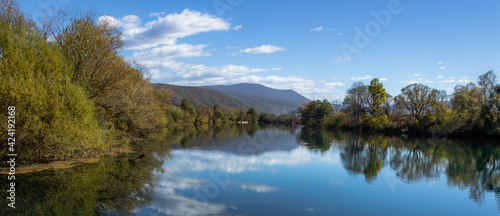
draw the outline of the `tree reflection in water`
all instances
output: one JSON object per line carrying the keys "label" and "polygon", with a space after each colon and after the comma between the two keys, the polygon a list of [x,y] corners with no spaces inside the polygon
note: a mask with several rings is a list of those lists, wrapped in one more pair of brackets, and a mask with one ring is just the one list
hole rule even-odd
{"label": "tree reflection in water", "polygon": [[[237,142],[240,136],[256,137],[260,130],[272,130],[285,131],[296,138],[298,144],[304,146],[314,153],[321,154],[328,154],[334,151],[340,155],[340,159],[345,169],[351,174],[357,176],[364,176],[365,181],[369,184],[381,177],[381,169],[391,169],[401,181],[409,184],[436,179],[445,176],[449,186],[469,191],[469,198],[479,203],[483,203],[486,193],[494,193],[500,207],[500,172],[499,167],[500,149],[495,143],[463,141],[454,141],[443,139],[404,139],[379,135],[364,136],[321,130],[300,129],[296,127],[265,125],[216,125],[209,127],[205,126],[177,128],[168,128],[143,142],[134,144],[137,153],[113,157],[103,158],[99,163],[87,164],[64,170],[52,170],[16,176],[16,192],[19,196],[15,205],[22,207],[12,211],[6,211],[6,204],[0,208],[0,215],[14,214],[22,215],[134,215],[139,209],[160,203],[183,203],[190,200],[159,185],[160,178],[166,171],[162,169],[163,162],[171,158],[170,151],[171,146],[188,147],[194,145],[202,145]],[[209,203],[196,202],[200,211],[209,208]],[[275,149],[271,146],[266,146],[268,151],[290,149],[285,145]],[[8,185],[7,176],[1,176],[0,185]],[[239,149],[225,146],[226,151],[231,152]],[[7,197],[6,190],[0,190],[0,196]],[[192,207],[171,212],[185,212]],[[167,184],[179,184],[183,183],[174,181]],[[212,206],[219,209],[221,205]],[[254,153],[247,156],[252,158]]]}
{"label": "tree reflection in water", "polygon": [[483,200],[487,192],[494,192],[500,207],[500,166],[500,149],[497,143],[485,141],[474,141],[438,139],[414,139],[406,140],[401,138],[382,135],[363,136],[344,133],[303,129],[298,136],[298,142],[314,151],[319,149],[323,152],[331,149],[340,152],[341,160],[346,170],[354,175],[363,174],[367,183],[371,183],[376,178],[382,168],[387,167],[394,171],[401,181],[408,183],[415,183],[424,180],[428,181],[439,178],[443,174],[447,176],[449,186],[454,186],[460,189],[469,191],[469,198],[479,203]]}

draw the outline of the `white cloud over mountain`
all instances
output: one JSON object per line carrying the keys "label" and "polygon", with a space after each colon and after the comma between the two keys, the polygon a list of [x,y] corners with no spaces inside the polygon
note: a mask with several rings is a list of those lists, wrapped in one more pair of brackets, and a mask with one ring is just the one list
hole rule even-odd
{"label": "white cloud over mountain", "polygon": [[[186,9],[179,13],[168,14],[164,12],[151,13],[146,19],[152,19],[144,23],[138,15],[127,15],[121,18],[104,15],[98,18],[98,22],[107,22],[112,25],[119,27],[123,33],[124,49],[132,52],[129,58],[148,68],[153,82],[169,83],[179,85],[211,85],[245,83],[259,83],[273,88],[284,89],[292,89],[312,99],[321,99],[329,96],[333,93],[338,92],[336,88],[342,86],[344,83],[319,83],[305,77],[291,76],[284,76],[265,74],[268,72],[284,70],[280,67],[268,68],[251,67],[244,65],[232,64],[229,59],[227,65],[211,65],[187,63],[182,59],[208,57],[214,55],[215,49],[210,49],[210,44],[200,44],[178,43],[178,39],[184,38],[206,32],[236,31],[242,28],[242,25],[233,26],[229,21],[206,13]],[[267,44],[260,46],[242,49],[227,55],[252,54],[267,54],[285,51],[286,48]]]}

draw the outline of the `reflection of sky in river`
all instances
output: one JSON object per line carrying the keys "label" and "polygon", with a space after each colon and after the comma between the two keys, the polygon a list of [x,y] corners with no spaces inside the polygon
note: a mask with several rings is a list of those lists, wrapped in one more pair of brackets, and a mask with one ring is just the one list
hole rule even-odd
{"label": "reflection of sky in river", "polygon": [[[298,147],[288,152],[282,151],[274,151],[268,152],[258,155],[239,155],[222,151],[193,149],[181,150],[174,150],[170,153],[174,158],[164,164],[165,173],[162,173],[160,181],[151,209],[155,209],[159,213],[164,213],[168,215],[198,215],[207,213],[216,214],[224,212],[229,208],[238,208],[210,202],[214,190],[211,186],[215,185],[218,189],[219,193],[224,193],[228,189],[234,189],[238,188],[243,190],[247,193],[272,193],[279,190],[279,185],[274,186],[260,183],[255,183],[254,180],[259,179],[259,175],[266,175],[266,173],[277,173],[277,167],[282,166],[288,166],[292,167],[308,163],[312,161],[331,164],[340,162],[338,156],[331,154],[326,154],[320,157],[311,154],[311,152],[304,147]],[[235,176],[247,172],[252,172],[255,177],[242,182]],[[192,196],[186,195],[190,193],[195,193]],[[299,182],[304,180],[297,179],[295,181]],[[212,191],[207,193],[207,188]],[[225,177],[230,178],[226,181]]]}
{"label": "reflection of sky in river", "polygon": [[[247,150],[254,147],[248,140],[255,140],[262,131],[258,131],[253,137],[247,135],[227,139],[223,141],[212,138],[202,141],[195,140],[189,149],[174,148],[170,153],[172,158],[163,164],[164,173],[157,173],[160,177],[152,204],[136,213],[140,215],[258,215],[329,215],[333,213],[346,214],[354,212],[365,215],[383,211],[389,215],[436,214],[447,214],[466,215],[473,214],[481,205],[483,210],[491,208],[496,213],[496,203],[492,193],[488,194],[486,201],[478,205],[469,199],[466,190],[448,186],[445,174],[409,183],[401,180],[401,176],[388,165],[384,165],[372,181],[367,181],[362,173],[355,174],[346,168],[346,162],[340,156],[339,148],[335,147],[323,152],[315,151],[297,143],[296,135],[283,131],[273,131],[271,142],[264,143],[264,147],[254,151]],[[391,158],[394,150],[389,149],[387,158]],[[465,211],[454,207],[461,206]],[[240,147],[244,142],[245,148]]]}

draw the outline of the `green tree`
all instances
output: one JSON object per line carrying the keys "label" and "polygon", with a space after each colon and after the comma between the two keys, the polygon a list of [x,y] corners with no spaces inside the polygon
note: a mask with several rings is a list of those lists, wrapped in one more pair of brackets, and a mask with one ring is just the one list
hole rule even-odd
{"label": "green tree", "polygon": [[249,118],[248,118],[251,123],[256,123],[258,121],[259,117],[258,113],[257,113],[253,107],[249,109],[247,113],[249,116]]}
{"label": "green tree", "polygon": [[188,101],[185,96],[182,100],[181,105],[180,103],[180,108],[189,114],[193,115],[193,114],[197,113],[196,112],[194,108]]}
{"label": "green tree", "polygon": [[[85,89],[71,82],[71,66],[67,64],[58,47],[42,38],[39,31],[31,20],[23,15],[15,1],[2,0],[0,6],[0,109],[5,111],[0,114],[0,121],[7,123],[8,118],[6,110],[11,106],[15,106],[16,152],[23,152],[18,157],[24,163],[59,160],[88,155],[91,150],[101,149],[109,145],[106,141],[106,132],[100,129],[94,115],[94,108],[93,103],[86,93]],[[7,127],[0,127],[0,139],[7,141]],[[7,148],[2,148],[0,153],[5,156]]]}
{"label": "green tree", "polygon": [[198,108],[196,113],[197,113],[196,123],[200,123],[204,124],[209,122],[212,118],[212,109],[205,105],[200,105]]}
{"label": "green tree", "polygon": [[318,127],[322,127],[323,125],[324,120],[333,113],[333,109],[330,103],[325,99],[326,100],[320,101],[321,100],[312,101],[308,102],[303,109],[300,109],[299,112],[301,118],[302,124],[312,126]]}
{"label": "green tree", "polygon": [[394,98],[395,103],[399,106],[403,108],[412,116],[417,119],[419,119],[431,109],[434,104],[438,103],[439,99],[439,94],[435,91],[429,87],[422,84],[413,83],[407,86],[402,89],[402,93]]}
{"label": "green tree", "polygon": [[222,121],[224,117],[224,113],[220,106],[219,105],[215,105],[213,108],[213,120],[214,122],[218,121]]}
{"label": "green tree", "polygon": [[382,110],[382,106],[386,99],[386,92],[384,88],[382,83],[380,83],[378,78],[376,78],[371,81],[370,86],[368,86],[369,97],[368,104],[370,108],[370,114],[374,116],[378,116],[381,112]]}

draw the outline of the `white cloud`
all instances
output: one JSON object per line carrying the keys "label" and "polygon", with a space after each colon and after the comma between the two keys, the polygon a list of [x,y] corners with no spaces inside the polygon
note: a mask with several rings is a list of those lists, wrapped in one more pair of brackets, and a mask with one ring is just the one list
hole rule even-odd
{"label": "white cloud", "polygon": [[[122,27],[123,33],[124,49],[145,49],[162,45],[174,45],[177,41],[178,38],[182,38],[203,32],[216,31],[226,31],[231,29],[231,24],[225,20],[209,14],[203,14],[199,12],[186,9],[181,14],[177,13],[169,14],[165,16],[161,13],[152,13],[151,16],[156,16],[157,19],[146,23],[141,26],[140,19],[138,16],[132,15],[125,16],[120,20],[113,18]],[[99,19],[111,19],[109,15],[99,17]],[[242,28],[237,26],[235,29]]]}
{"label": "white cloud", "polygon": [[309,30],[312,31],[322,31],[323,30],[323,26],[319,26],[319,27],[311,29]]}
{"label": "white cloud", "polygon": [[445,66],[441,66],[439,69],[443,70],[447,68]]}
{"label": "white cloud", "polygon": [[[284,89],[292,89],[311,99],[319,99],[337,97],[339,93],[338,87],[343,86],[341,82],[318,83],[306,77],[265,75],[256,75],[260,73],[282,70],[280,67],[268,68],[251,67],[244,65],[220,65],[188,64],[182,61],[183,58],[197,58],[211,56],[213,49],[209,49],[210,44],[178,44],[176,40],[204,32],[236,30],[241,29],[242,25],[232,26],[230,22],[209,14],[186,9],[180,13],[167,14],[163,11],[149,14],[153,21],[141,23],[141,18],[135,15],[128,15],[119,19],[107,15],[99,17],[100,22],[106,21],[121,28],[123,32],[124,49],[135,50],[130,58],[147,67],[152,78],[152,82],[170,83],[171,84],[196,86],[203,85],[233,84],[242,82],[262,84],[273,88]],[[271,45],[264,45],[256,47],[243,49],[229,46],[225,48],[238,54],[243,53],[259,54],[264,53],[272,53],[287,50],[283,47]],[[338,60],[347,62],[350,58]]]}
{"label": "white cloud", "polygon": [[286,50],[285,48],[271,45],[263,45],[259,47],[249,48],[248,48],[238,51],[241,53],[259,54],[268,53],[272,53]]}
{"label": "white cloud", "polygon": [[378,80],[383,81],[388,81],[388,79],[386,78],[381,78]]}
{"label": "white cloud", "polygon": [[440,61],[436,64],[441,64],[444,63]]}
{"label": "white cloud", "polygon": [[438,76],[438,78],[443,79],[445,80],[441,80],[438,82],[443,83],[467,83],[471,81],[467,78],[469,77],[458,77],[458,79],[457,79],[454,77],[449,77],[445,78],[444,76]]}
{"label": "white cloud", "polygon": [[342,63],[351,61],[352,59],[351,57],[347,57],[343,58],[342,56],[338,56],[335,60],[335,63]]}
{"label": "white cloud", "polygon": [[338,82],[332,82],[328,83],[324,83],[324,86],[327,87],[331,87],[344,86],[344,83]]}
{"label": "white cloud", "polygon": [[157,12],[153,13],[150,13],[149,16],[152,17],[160,17],[160,16],[165,14],[165,12]]}
{"label": "white cloud", "polygon": [[374,76],[370,75],[365,75],[367,76],[357,77],[352,77],[349,79],[357,81],[364,80],[368,80],[372,78],[374,78]]}
{"label": "white cloud", "polygon": [[273,192],[277,190],[278,190],[278,188],[265,185],[256,185],[252,184],[246,185],[248,184],[244,184],[240,186],[242,187],[241,188],[245,190],[249,190],[254,191],[258,193],[268,193]]}
{"label": "white cloud", "polygon": [[426,84],[435,83],[435,81],[423,79],[424,80],[402,80],[401,83],[405,83],[410,84],[419,83]]}
{"label": "white cloud", "polygon": [[324,26],[320,26],[315,28],[310,29],[310,31],[314,31],[318,32],[323,31],[332,31],[334,30],[327,27],[325,28]]}
{"label": "white cloud", "polygon": [[111,16],[107,15],[101,15],[97,20],[98,23],[100,24],[107,23],[111,25],[111,26],[120,27],[122,25],[120,21],[117,19]]}
{"label": "white cloud", "polygon": [[205,48],[210,45],[206,44],[199,45],[181,44],[177,44],[175,45],[165,45],[158,47],[153,48],[149,50],[140,52],[135,52],[132,56],[133,59],[140,60],[146,60],[156,59],[160,61],[165,60],[165,58],[178,58],[195,57],[210,56],[210,53],[203,50]]}
{"label": "white cloud", "polygon": [[343,33],[337,33],[337,36],[339,36],[343,35]]}
{"label": "white cloud", "polygon": [[412,75],[415,77],[422,76],[422,74],[416,73]]}
{"label": "white cloud", "polygon": [[238,30],[242,28],[244,26],[241,25],[237,25],[239,26],[236,26],[232,29],[237,30]]}

